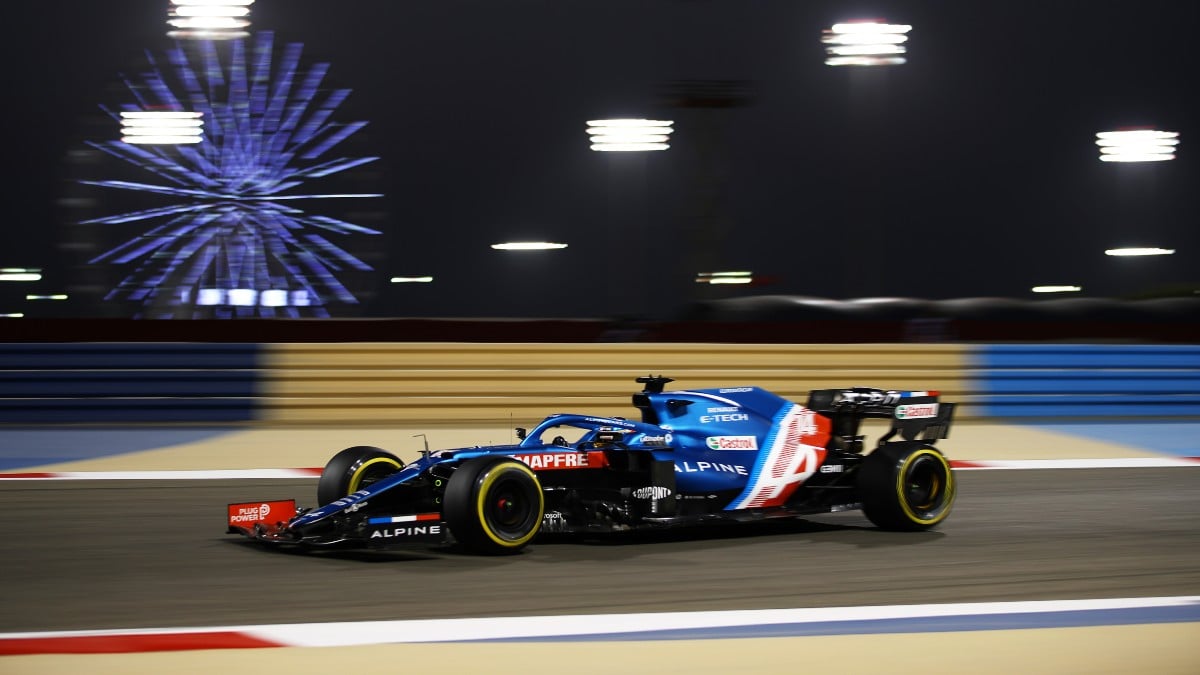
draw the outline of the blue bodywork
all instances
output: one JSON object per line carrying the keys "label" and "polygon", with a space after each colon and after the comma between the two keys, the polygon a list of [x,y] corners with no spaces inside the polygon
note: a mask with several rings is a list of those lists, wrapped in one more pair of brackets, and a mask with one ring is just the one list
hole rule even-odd
{"label": "blue bodywork", "polygon": [[[552,453],[594,445],[601,434],[617,434],[622,439],[618,448],[647,451],[656,459],[674,462],[678,494],[722,493],[744,488],[762,454],[756,450],[764,446],[775,429],[778,416],[796,404],[756,386],[669,392],[650,396],[652,418],[660,420],[658,424],[620,418],[577,414],[554,414],[544,419],[518,444],[452,449],[433,452],[409,464],[398,472],[344,498],[300,515],[291,523],[291,527],[304,527],[420,476],[432,466],[441,463],[457,463],[483,455],[516,455],[534,452]],[[709,438],[754,438],[746,449],[716,449],[709,447]],[[554,444],[552,438],[567,429],[577,429],[583,433],[566,446]]]}

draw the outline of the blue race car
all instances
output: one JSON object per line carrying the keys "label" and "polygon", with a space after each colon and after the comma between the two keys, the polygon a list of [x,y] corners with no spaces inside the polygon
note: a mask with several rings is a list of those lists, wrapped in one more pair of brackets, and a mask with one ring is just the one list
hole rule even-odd
{"label": "blue race car", "polygon": [[[338,452],[326,465],[317,485],[317,508],[298,509],[294,500],[229,504],[229,530],[271,544],[317,547],[335,546],[378,547],[457,544],[469,551],[486,554],[517,553],[542,533],[600,533],[788,517],[860,509],[878,527],[891,530],[926,530],[945,520],[953,505],[957,486],[948,461],[934,444],[948,433],[956,404],[941,402],[937,391],[888,391],[865,387],[813,390],[804,406],[754,386],[664,391],[671,378],[653,376],[636,379],[644,388],[631,399],[640,420],[575,414],[553,414],[529,431],[517,428],[519,444],[427,451],[409,465],[379,447],[356,446]],[[867,453],[860,425],[865,418],[890,418],[891,426]]]}

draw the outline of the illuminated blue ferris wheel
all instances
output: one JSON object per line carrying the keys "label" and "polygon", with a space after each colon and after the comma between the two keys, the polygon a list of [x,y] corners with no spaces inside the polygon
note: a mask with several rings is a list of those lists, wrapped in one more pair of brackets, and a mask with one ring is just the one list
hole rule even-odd
{"label": "illuminated blue ferris wheel", "polygon": [[[117,266],[125,277],[105,296],[105,300],[132,302],[143,317],[329,316],[331,306],[359,302],[342,280],[347,273],[372,270],[341,238],[378,235],[380,231],[313,211],[318,203],[325,212],[348,200],[379,198],[381,194],[328,188],[346,172],[379,159],[371,156],[343,157],[345,142],[366,125],[366,121],[336,122],[334,116],[351,91],[323,86],[329,63],[301,66],[302,44],[290,42],[277,54],[273,32],[261,32],[244,39],[179,43],[161,60],[147,51],[149,70],[122,80],[131,99],[116,109],[101,106],[124,129],[122,139],[88,142],[91,146],[123,161],[133,174],[130,180],[84,180],[79,182],[120,192],[124,202],[141,202],[125,212],[79,221],[91,225],[138,229],[118,245],[91,259],[89,264]],[[163,112],[176,119],[169,124],[186,126],[192,137],[171,139],[140,125]]]}

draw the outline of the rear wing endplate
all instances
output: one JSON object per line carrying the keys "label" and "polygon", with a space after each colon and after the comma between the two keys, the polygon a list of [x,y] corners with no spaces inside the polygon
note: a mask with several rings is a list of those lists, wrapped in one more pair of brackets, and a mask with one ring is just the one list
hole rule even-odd
{"label": "rear wing endplate", "polygon": [[856,422],[866,418],[890,419],[892,423],[890,430],[880,440],[881,444],[898,433],[907,441],[919,440],[931,443],[948,436],[956,404],[940,402],[938,391],[899,391],[860,387],[852,388],[812,390],[806,407],[833,419],[835,428],[844,426],[838,422]]}

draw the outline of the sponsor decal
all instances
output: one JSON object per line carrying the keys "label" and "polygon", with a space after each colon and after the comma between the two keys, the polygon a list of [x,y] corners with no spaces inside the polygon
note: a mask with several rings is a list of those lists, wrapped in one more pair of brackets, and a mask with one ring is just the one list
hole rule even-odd
{"label": "sponsor decal", "polygon": [[640,499],[662,499],[670,496],[673,492],[670,488],[663,486],[648,486],[634,489],[631,496]]}
{"label": "sponsor decal", "polygon": [[664,446],[668,444],[667,436],[651,436],[647,435],[642,437],[641,442],[646,445],[660,446]]}
{"label": "sponsor decal", "polygon": [[753,476],[742,493],[725,508],[734,509],[772,507],[784,504],[793,492],[817,471],[824,462],[831,424],[830,420],[800,405],[794,405],[779,421],[766,440],[767,446],[757,456]]}
{"label": "sponsor decal", "polygon": [[561,512],[553,511],[549,511],[544,514],[541,529],[546,532],[566,532],[568,527],[566,519]]}
{"label": "sponsor decal", "polygon": [[752,391],[753,387],[738,387],[736,388],[723,388],[719,389],[719,393],[744,393]]}
{"label": "sponsor decal", "polygon": [[626,428],[632,428],[634,425],[630,422],[613,418],[586,417],[585,421],[593,422],[608,425],[613,425]]}
{"label": "sponsor decal", "polygon": [[257,506],[239,507],[236,513],[231,513],[229,517],[230,523],[247,523],[260,522],[266,519],[269,515],[271,511],[271,505],[264,503]]}
{"label": "sponsor decal", "polygon": [[921,404],[910,404],[898,406],[895,411],[895,417],[898,419],[925,419],[937,417],[939,409],[939,403],[925,403]]}
{"label": "sponsor decal", "polygon": [[370,539],[378,539],[405,538],[417,536],[438,536],[442,534],[442,524],[437,524],[404,526],[374,530],[369,536]]}
{"label": "sponsor decal", "polygon": [[744,476],[748,475],[748,471],[745,466],[732,464],[708,462],[692,462],[684,461],[675,463],[675,473],[682,473],[707,472],[727,473],[731,473]]}
{"label": "sponsor decal", "polygon": [[422,514],[417,514],[397,516],[393,516],[375,517],[368,520],[368,524],[393,524],[426,521],[440,521],[441,517],[439,513],[426,513]]}
{"label": "sponsor decal", "polygon": [[723,407],[713,407],[707,408],[707,413],[722,413],[737,412],[740,408],[736,406],[725,406]]}
{"label": "sponsor decal", "polygon": [[572,452],[554,452],[550,453],[519,454],[511,456],[535,470],[578,469],[589,468],[589,454]]}
{"label": "sponsor decal", "polygon": [[840,473],[844,472],[844,465],[834,465],[824,465],[820,467],[819,471],[822,473]]}
{"label": "sponsor decal", "polygon": [[296,514],[295,500],[278,501],[232,504],[228,508],[228,521],[229,525],[248,526],[260,522],[267,522],[269,517],[279,521],[287,520]]}
{"label": "sponsor decal", "polygon": [[749,415],[744,413],[732,413],[728,414],[724,414],[702,415],[698,418],[700,423],[724,422],[738,422],[749,421]]}
{"label": "sponsor decal", "polygon": [[901,393],[897,391],[889,391],[873,390],[871,391],[842,391],[841,396],[842,400],[854,403],[884,405],[891,405],[900,401]]}
{"label": "sponsor decal", "polygon": [[369,494],[366,490],[360,490],[332,502],[327,506],[334,507],[341,507],[349,505],[361,499]]}
{"label": "sponsor decal", "polygon": [[706,443],[707,447],[713,450],[758,450],[758,445],[756,436],[712,436],[706,438]]}

